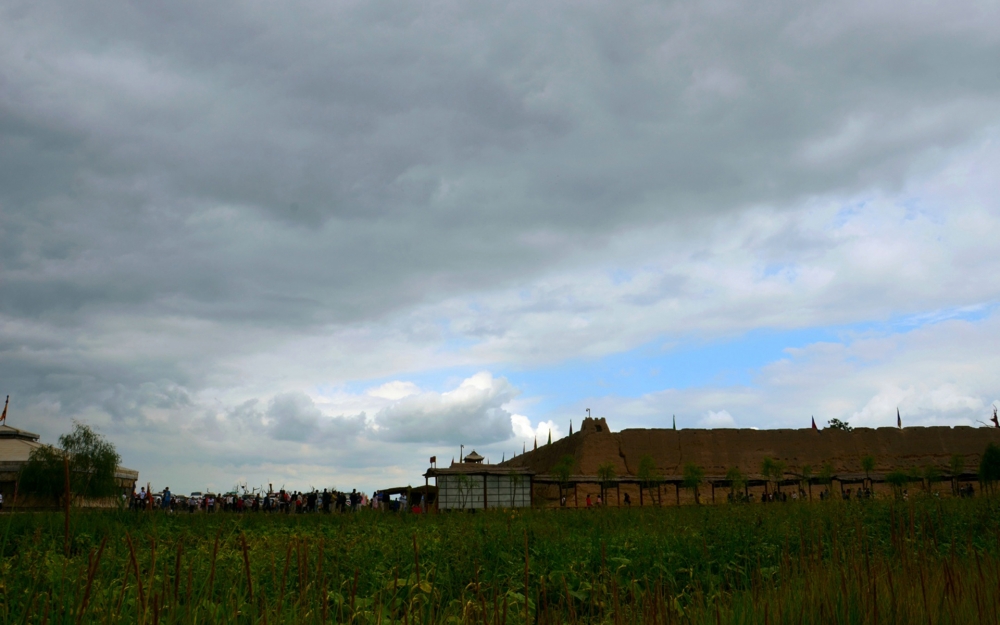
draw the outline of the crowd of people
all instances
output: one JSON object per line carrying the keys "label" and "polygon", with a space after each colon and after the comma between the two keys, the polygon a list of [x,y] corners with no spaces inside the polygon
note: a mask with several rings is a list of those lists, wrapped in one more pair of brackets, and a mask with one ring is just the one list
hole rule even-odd
{"label": "crowd of people", "polygon": [[168,487],[158,494],[147,493],[145,486],[133,490],[131,496],[123,495],[130,510],[158,509],[175,512],[185,511],[191,513],[198,511],[209,513],[224,512],[242,513],[255,512],[290,514],[323,513],[343,513],[361,510],[380,510],[400,512],[420,512],[419,506],[409,508],[405,493],[395,499],[383,492],[376,492],[371,496],[353,489],[350,493],[328,489],[303,492],[282,490],[264,493],[254,492],[216,494],[212,493],[194,493],[190,496],[174,496]]}

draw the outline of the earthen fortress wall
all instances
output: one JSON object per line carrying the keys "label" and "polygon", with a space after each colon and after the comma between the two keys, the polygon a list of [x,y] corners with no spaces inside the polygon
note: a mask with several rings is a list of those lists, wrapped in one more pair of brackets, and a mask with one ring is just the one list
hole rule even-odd
{"label": "earthen fortress wall", "polygon": [[804,466],[810,466],[815,476],[825,464],[830,464],[835,475],[862,473],[861,459],[868,455],[875,459],[875,473],[883,474],[896,470],[921,470],[931,465],[947,473],[952,456],[964,456],[966,472],[976,472],[983,451],[989,442],[1000,445],[1000,429],[963,427],[856,428],[852,431],[799,429],[760,430],[746,429],[629,429],[611,433],[604,419],[586,419],[579,432],[507,461],[504,465],[528,468],[541,475],[551,474],[554,467],[564,455],[572,455],[576,460],[575,474],[596,476],[599,465],[611,462],[618,477],[636,476],[641,457],[652,457],[659,473],[665,477],[682,475],[685,464],[692,463],[702,468],[707,478],[722,478],[730,468],[737,467],[748,476],[758,476],[765,457],[782,462],[789,473],[799,473]]}

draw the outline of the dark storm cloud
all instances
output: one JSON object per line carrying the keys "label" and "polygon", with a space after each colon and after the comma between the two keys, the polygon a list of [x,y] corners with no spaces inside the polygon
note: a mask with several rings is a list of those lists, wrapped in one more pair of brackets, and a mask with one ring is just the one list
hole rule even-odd
{"label": "dark storm cloud", "polygon": [[[7,178],[3,187],[5,276],[6,314],[68,316],[109,306],[291,326],[366,318],[433,294],[499,282],[560,257],[575,243],[601,239],[609,229],[764,202],[779,204],[798,196],[898,178],[928,149],[955,145],[997,119],[996,16],[970,8],[923,12],[902,19],[860,6],[829,15],[826,8],[772,2],[767,9],[734,4],[540,6],[534,3],[425,5],[348,3],[249,6],[238,3],[114,3],[80,6],[43,3],[8,4],[0,125]],[[526,246],[520,237],[542,228],[573,233],[559,246]]]}
{"label": "dark storm cloud", "polygon": [[[750,205],[785,206],[803,197],[895,185],[912,172],[1000,121],[1000,15],[983,3],[919,4],[688,3],[292,2],[66,2],[35,0],[0,4],[0,379],[29,404],[51,402],[65,419],[94,406],[117,422],[149,426],[146,416],[158,410],[201,412],[194,395],[239,386],[238,356],[266,353],[283,341],[386,317],[409,306],[525,281],[604,243],[618,232],[675,222],[692,229]],[[509,435],[510,421],[498,394],[473,406],[447,407],[438,427],[421,427],[430,410],[406,400],[375,418],[391,439],[444,440],[474,415],[477,426],[461,435],[486,441]],[[267,410],[274,436],[295,441],[326,435],[324,417],[297,396],[279,396]],[[683,278],[668,277],[634,302],[651,304],[674,295]],[[499,333],[488,320],[469,326],[484,337]]]}

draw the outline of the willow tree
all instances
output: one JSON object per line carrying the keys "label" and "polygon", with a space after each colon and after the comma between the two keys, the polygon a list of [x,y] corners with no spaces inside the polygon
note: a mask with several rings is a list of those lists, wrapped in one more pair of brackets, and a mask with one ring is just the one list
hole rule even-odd
{"label": "willow tree", "polygon": [[761,471],[767,483],[775,482],[776,490],[780,493],[780,482],[784,476],[786,466],[784,462],[773,459],[769,457],[765,457],[762,463]]}
{"label": "willow tree", "polygon": [[642,495],[643,489],[650,490],[662,481],[662,476],[658,473],[655,463],[651,455],[645,455],[640,458],[637,474],[640,484],[640,505],[642,502]]}
{"label": "willow tree", "polygon": [[812,499],[812,494],[811,490],[813,475],[812,465],[804,465],[801,470],[800,476],[801,480],[800,485],[802,481],[807,485],[810,502]]}
{"label": "willow tree", "polygon": [[950,460],[949,467],[952,484],[952,491],[953,495],[958,495],[958,481],[961,475],[964,473],[966,460],[965,456],[961,454],[954,454]]}
{"label": "willow tree", "polygon": [[693,463],[686,463],[683,469],[683,483],[686,488],[692,490],[696,503],[700,505],[699,488],[700,484],[704,481],[704,470],[699,466]]}
{"label": "willow tree", "polygon": [[57,499],[66,491],[64,459],[69,458],[70,490],[74,495],[92,498],[109,497],[119,494],[119,487],[115,475],[121,459],[113,445],[88,425],[74,421],[73,431],[59,437],[60,448],[44,445],[33,450],[19,477],[19,487],[23,492],[41,497]]}
{"label": "willow tree", "polygon": [[744,495],[744,491],[747,484],[747,478],[738,467],[734,466],[729,469],[726,474],[726,479],[729,483],[730,489],[730,498],[733,503],[741,501]]}
{"label": "willow tree", "polygon": [[616,475],[614,464],[610,462],[599,465],[597,472],[597,476],[600,484],[602,504],[606,506],[606,492],[610,485],[614,482]]}
{"label": "willow tree", "polygon": [[835,473],[833,465],[828,462],[822,466],[817,477],[819,483],[826,486],[827,493],[830,493],[832,483]]}
{"label": "willow tree", "polygon": [[562,456],[558,462],[553,466],[553,473],[558,480],[560,503],[562,502],[563,494],[563,489],[567,487],[570,481],[570,477],[576,466],[576,459],[572,454],[567,454]]}
{"label": "willow tree", "polygon": [[868,483],[867,487],[872,487],[871,477],[871,473],[875,467],[875,458],[870,455],[865,455],[861,460],[861,465],[864,472],[866,476],[867,483]]}
{"label": "willow tree", "polygon": [[991,442],[987,446],[982,456],[979,471],[979,477],[982,488],[988,493],[994,493],[996,489],[996,484],[1000,479],[1000,448]]}

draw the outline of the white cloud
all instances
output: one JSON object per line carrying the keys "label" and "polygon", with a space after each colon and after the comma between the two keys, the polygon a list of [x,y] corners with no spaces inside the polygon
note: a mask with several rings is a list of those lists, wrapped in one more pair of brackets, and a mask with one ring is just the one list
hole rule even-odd
{"label": "white cloud", "polygon": [[400,442],[449,443],[463,443],[473,444],[497,442],[509,439],[512,435],[511,414],[505,407],[519,392],[504,378],[495,378],[488,372],[480,372],[462,381],[456,389],[444,393],[426,392],[404,398],[384,408],[375,415],[374,422],[380,438]]}
{"label": "white cloud", "polygon": [[733,428],[737,426],[734,419],[727,410],[713,411],[709,410],[698,422],[699,427],[712,429],[713,428]]}
{"label": "white cloud", "polygon": [[511,417],[513,432],[513,437],[515,441],[521,441],[531,447],[536,439],[540,445],[547,442],[550,432],[553,441],[563,437],[564,433],[552,420],[540,421],[537,425],[533,425],[531,419],[526,416],[514,413]]}
{"label": "white cloud", "polygon": [[845,337],[844,343],[815,343],[800,349],[787,350],[787,357],[760,368],[748,386],[705,386],[657,391],[637,398],[606,397],[586,398],[587,402],[614,416],[611,427],[670,427],[671,413],[677,413],[679,427],[732,427],[735,422],[730,413],[740,414],[740,427],[780,428],[808,428],[813,415],[821,428],[833,418],[868,427],[895,426],[897,405],[906,426],[953,425],[975,425],[988,420],[997,391],[992,373],[1000,368],[1000,312],[996,312],[979,321],[949,320],[902,332]]}
{"label": "white cloud", "polygon": [[367,390],[365,394],[378,398],[390,400],[398,400],[410,396],[418,394],[421,390],[416,384],[406,381],[392,381]]}

